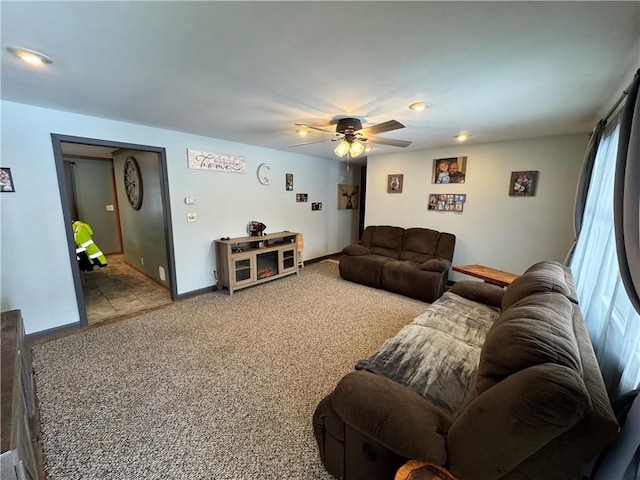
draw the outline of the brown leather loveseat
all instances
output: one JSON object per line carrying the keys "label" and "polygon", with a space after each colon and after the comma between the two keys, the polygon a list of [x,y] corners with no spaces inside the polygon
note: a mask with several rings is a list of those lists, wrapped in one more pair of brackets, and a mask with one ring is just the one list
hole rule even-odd
{"label": "brown leather loveseat", "polygon": [[320,403],[314,415],[313,424],[321,458],[327,470],[340,480],[391,480],[397,468],[409,458],[445,465],[459,480],[579,479],[583,467],[618,435],[618,427],[579,308],[570,270],[558,262],[541,262],[531,267],[505,289],[475,281],[458,282],[369,358],[361,360]]}
{"label": "brown leather loveseat", "polygon": [[369,226],[364,229],[361,241],[357,244],[349,245],[342,250],[339,268],[342,278],[371,287],[383,289],[427,302],[432,302],[441,296],[445,289],[454,252],[455,242],[455,235],[424,228],[406,228],[391,226]]}

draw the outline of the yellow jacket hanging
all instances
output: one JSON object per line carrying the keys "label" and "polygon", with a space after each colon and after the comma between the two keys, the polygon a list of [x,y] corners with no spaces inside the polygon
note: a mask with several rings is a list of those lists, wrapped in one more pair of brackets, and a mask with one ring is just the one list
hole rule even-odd
{"label": "yellow jacket hanging", "polygon": [[93,231],[90,225],[76,220],[72,225],[76,247],[76,253],[80,261],[83,254],[85,254],[91,267],[87,270],[91,270],[93,265],[97,265],[103,267],[107,265],[107,259],[99,248],[92,239]]}

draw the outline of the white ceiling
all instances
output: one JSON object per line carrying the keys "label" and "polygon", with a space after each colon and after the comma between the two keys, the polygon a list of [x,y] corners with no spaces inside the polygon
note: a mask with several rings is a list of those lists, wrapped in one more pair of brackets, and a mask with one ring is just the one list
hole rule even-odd
{"label": "white ceiling", "polygon": [[[294,124],[328,125],[339,116],[357,116],[367,126],[395,118],[407,127],[378,136],[413,141],[407,152],[454,145],[454,135],[465,130],[473,136],[467,141],[477,143],[588,131],[602,113],[602,103],[613,96],[635,65],[640,66],[640,2],[213,2],[146,2],[57,2],[1,1],[1,93],[4,100],[13,101],[334,159],[331,142],[288,148],[293,143],[331,138],[331,134],[313,130],[304,139],[296,134]],[[5,50],[10,45],[38,50],[52,58],[54,63],[38,70],[29,67]],[[420,114],[406,108],[415,101],[429,101],[433,106]],[[369,156],[401,150],[397,147],[375,145]]]}

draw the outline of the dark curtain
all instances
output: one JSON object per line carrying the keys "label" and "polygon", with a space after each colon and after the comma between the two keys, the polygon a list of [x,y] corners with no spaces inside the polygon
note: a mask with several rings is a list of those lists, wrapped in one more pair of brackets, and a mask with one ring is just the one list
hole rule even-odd
{"label": "dark curtain", "polygon": [[640,161],[640,102],[638,98],[638,92],[640,84],[640,70],[638,70],[629,89],[625,103],[621,123],[615,175],[614,180],[614,219],[616,247],[621,276],[624,285],[630,300],[635,309],[640,313]]}
{"label": "dark curtain", "polygon": [[607,120],[604,119],[599,121],[592,131],[579,178],[574,208],[574,241],[564,261],[565,265],[570,265],[576,245],[581,229],[585,206],[596,156],[603,132],[607,124]]}
{"label": "dark curtain", "polygon": [[574,230],[575,238],[578,238],[581,230],[586,200],[596,156],[603,132],[607,123],[606,119],[599,121],[592,132],[583,164],[578,185],[574,213]]}

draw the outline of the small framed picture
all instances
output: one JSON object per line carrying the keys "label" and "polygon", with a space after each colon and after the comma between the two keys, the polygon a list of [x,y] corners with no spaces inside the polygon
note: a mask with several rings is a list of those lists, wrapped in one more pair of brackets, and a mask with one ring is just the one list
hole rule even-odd
{"label": "small framed picture", "polygon": [[466,155],[461,157],[457,157],[434,159],[433,164],[433,170],[432,183],[439,184],[461,183],[465,183],[466,179],[466,167],[467,159]]}
{"label": "small framed picture", "polygon": [[313,202],[311,205],[311,210],[314,211],[318,211],[322,210],[322,203],[320,202]]}
{"label": "small framed picture", "polygon": [[308,194],[306,193],[296,193],[296,202],[308,202]]}
{"label": "small framed picture", "polygon": [[509,188],[509,196],[535,196],[537,184],[538,171],[517,171],[511,173],[511,176]]}
{"label": "small framed picture", "polygon": [[15,190],[10,168],[0,167],[0,192],[15,192]]}
{"label": "small framed picture", "polygon": [[287,173],[285,174],[286,182],[286,191],[293,191],[293,174],[289,173]]}
{"label": "small framed picture", "polygon": [[389,174],[387,182],[387,193],[402,193],[403,187],[403,174]]}

